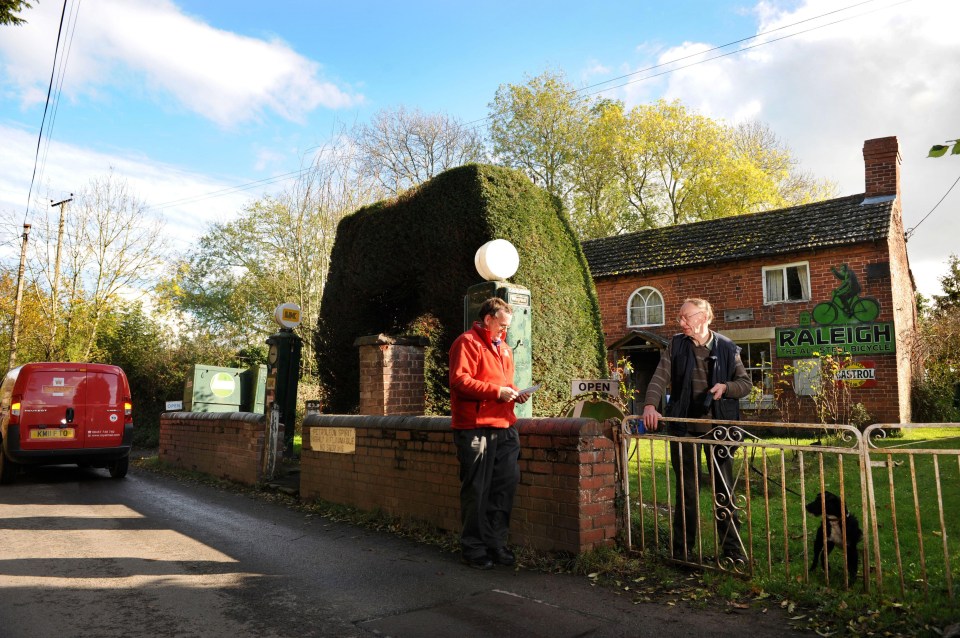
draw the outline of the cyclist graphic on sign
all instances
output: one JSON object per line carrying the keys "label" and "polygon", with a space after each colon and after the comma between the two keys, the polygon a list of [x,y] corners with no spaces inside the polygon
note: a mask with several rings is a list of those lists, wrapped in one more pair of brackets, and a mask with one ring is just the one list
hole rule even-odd
{"label": "cyclist graphic on sign", "polygon": [[874,321],[879,314],[879,303],[872,297],[858,297],[862,289],[854,272],[844,263],[839,268],[831,267],[831,271],[840,282],[839,286],[833,290],[831,301],[819,304],[813,308],[813,318],[819,325],[829,325],[859,323]]}

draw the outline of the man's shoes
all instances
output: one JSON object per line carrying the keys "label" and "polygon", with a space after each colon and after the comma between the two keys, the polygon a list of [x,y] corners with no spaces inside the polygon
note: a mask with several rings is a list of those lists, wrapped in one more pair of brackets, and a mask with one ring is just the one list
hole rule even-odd
{"label": "man's shoes", "polygon": [[741,567],[747,565],[747,558],[740,550],[733,550],[729,551],[724,551],[723,556],[726,561],[730,561],[736,567]]}
{"label": "man's shoes", "polygon": [[505,566],[511,566],[515,564],[516,560],[514,552],[504,546],[499,548],[491,549],[487,553],[494,563]]}
{"label": "man's shoes", "polygon": [[480,570],[489,570],[494,568],[494,564],[490,557],[486,555],[473,558],[465,556],[461,556],[462,562],[472,568]]}

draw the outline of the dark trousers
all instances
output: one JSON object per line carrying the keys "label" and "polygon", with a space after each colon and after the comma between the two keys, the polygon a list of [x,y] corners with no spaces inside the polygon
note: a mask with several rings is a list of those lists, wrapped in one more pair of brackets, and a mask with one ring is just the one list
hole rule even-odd
{"label": "dark trousers", "polygon": [[507,539],[513,502],[520,475],[518,462],[520,451],[518,431],[513,427],[505,428],[481,428],[466,430],[454,430],[454,436],[460,468],[461,489],[460,494],[462,527],[461,540],[461,550],[464,557],[471,559],[479,558],[486,555],[488,551],[504,547]]}
{"label": "dark trousers", "polygon": [[[670,442],[670,448],[672,465],[675,477],[675,508],[673,524],[673,556],[693,559],[698,556],[697,536],[699,528],[699,475],[698,466],[699,446],[693,443]],[[709,491],[713,485],[713,511],[721,550],[724,556],[735,557],[743,555],[743,549],[739,534],[739,521],[733,503],[732,461],[737,447],[717,445],[704,445],[707,452],[711,482],[703,487]]]}

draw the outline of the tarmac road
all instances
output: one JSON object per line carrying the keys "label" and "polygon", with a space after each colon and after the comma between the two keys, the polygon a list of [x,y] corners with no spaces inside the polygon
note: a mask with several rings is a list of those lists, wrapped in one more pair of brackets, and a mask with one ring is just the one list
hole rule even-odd
{"label": "tarmac road", "polygon": [[31,471],[11,486],[0,486],[0,638],[222,637],[226,638],[334,636],[339,637],[572,637],[808,636],[789,627],[780,608],[719,611],[658,604],[633,604],[629,599],[580,577],[502,568],[482,573],[460,564],[456,555],[390,535],[334,522],[243,495],[134,470],[123,480],[111,480],[105,471],[62,466]]}

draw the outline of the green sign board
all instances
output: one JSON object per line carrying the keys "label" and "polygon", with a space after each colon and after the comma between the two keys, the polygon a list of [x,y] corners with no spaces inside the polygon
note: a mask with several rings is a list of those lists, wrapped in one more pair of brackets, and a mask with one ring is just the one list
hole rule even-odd
{"label": "green sign board", "polygon": [[853,325],[830,325],[815,327],[775,328],[776,354],[777,358],[803,358],[826,354],[845,353],[853,356],[893,354],[897,351],[893,322],[876,322]]}

